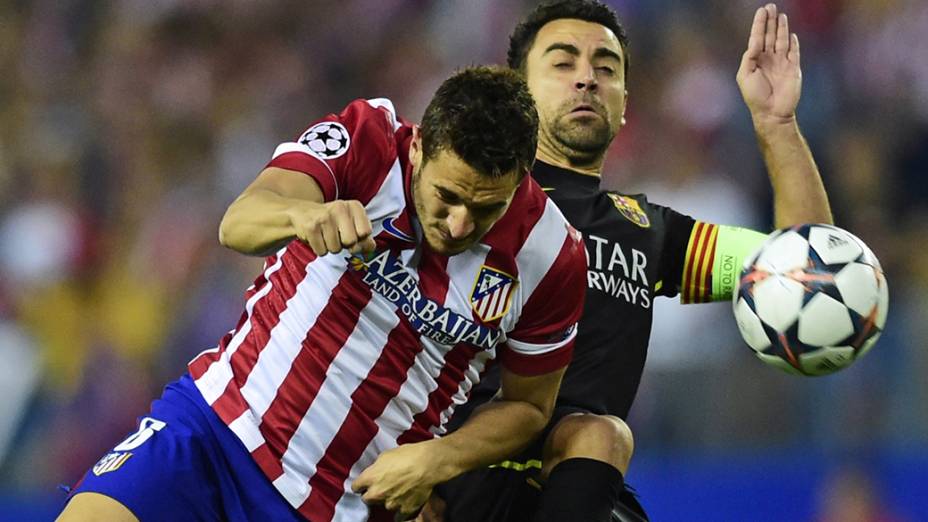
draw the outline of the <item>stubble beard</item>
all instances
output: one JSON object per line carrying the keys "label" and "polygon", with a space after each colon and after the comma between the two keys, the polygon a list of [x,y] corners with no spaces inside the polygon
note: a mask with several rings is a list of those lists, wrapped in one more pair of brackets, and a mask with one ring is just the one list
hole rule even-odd
{"label": "stubble beard", "polygon": [[600,121],[585,123],[573,121],[568,121],[562,116],[554,121],[550,131],[551,136],[557,143],[562,151],[572,160],[588,161],[603,156],[614,138],[614,134],[607,123]]}

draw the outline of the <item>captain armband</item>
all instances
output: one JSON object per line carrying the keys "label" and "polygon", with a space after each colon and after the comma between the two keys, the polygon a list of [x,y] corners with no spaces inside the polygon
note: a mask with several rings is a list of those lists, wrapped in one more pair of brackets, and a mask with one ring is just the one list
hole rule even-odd
{"label": "captain armband", "polygon": [[766,234],[743,228],[698,222],[693,227],[688,245],[681,284],[681,302],[685,304],[729,300],[740,275],[743,262],[747,257],[757,250],[767,238]]}

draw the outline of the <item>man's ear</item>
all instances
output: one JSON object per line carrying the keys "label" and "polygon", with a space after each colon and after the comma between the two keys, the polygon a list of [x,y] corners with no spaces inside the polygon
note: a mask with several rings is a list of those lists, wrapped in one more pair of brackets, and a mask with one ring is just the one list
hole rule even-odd
{"label": "man's ear", "polygon": [[418,125],[413,125],[413,135],[409,150],[409,161],[415,171],[420,167],[422,160],[423,152],[420,129]]}

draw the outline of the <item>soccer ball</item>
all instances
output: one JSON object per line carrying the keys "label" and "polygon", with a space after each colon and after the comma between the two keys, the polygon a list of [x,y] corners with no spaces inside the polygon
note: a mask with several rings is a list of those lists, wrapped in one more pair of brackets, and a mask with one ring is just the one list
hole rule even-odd
{"label": "soccer ball", "polygon": [[823,224],[806,224],[773,232],[759,250],[746,260],[733,295],[734,315],[742,337],[760,359],[789,373],[804,375],[825,375],[846,367],[873,347],[885,325],[888,307],[888,288],[881,266],[874,254],[859,238],[840,228]]}

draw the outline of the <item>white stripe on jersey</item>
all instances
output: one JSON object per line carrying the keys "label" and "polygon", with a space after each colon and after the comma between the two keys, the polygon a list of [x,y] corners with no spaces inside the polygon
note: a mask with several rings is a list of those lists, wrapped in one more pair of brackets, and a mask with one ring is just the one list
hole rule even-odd
{"label": "white stripe on jersey", "polygon": [[251,320],[254,307],[258,301],[272,291],[271,276],[283,266],[282,259],[287,250],[286,246],[277,251],[277,261],[265,270],[264,275],[265,282],[262,288],[251,297],[246,303],[245,309],[248,318],[230,341],[220,358],[212,363],[200,378],[195,381],[197,385],[207,403],[211,405],[220,397],[233,377],[230,362],[230,358],[240,346],[251,330],[252,326]]}
{"label": "white stripe on jersey", "polygon": [[347,264],[339,254],[329,255],[333,258],[319,257],[307,265],[305,278],[297,285],[294,295],[287,301],[285,310],[280,314],[278,323],[272,329],[266,345],[261,351],[255,364],[240,392],[257,418],[262,418],[277,395],[278,389],[289,374],[294,360],[302,349],[302,343],[306,334],[314,325],[319,315],[328,303],[332,291],[347,268]]}
{"label": "white stripe on jersey", "polygon": [[430,431],[436,435],[443,435],[447,431],[445,425],[452,415],[456,407],[467,401],[467,395],[471,389],[479,380],[480,376],[492,354],[486,350],[482,350],[475,355],[465,373],[465,377],[460,384],[458,390],[452,397],[452,402],[446,409],[441,412],[437,425],[430,427]]}
{"label": "white stripe on jersey", "polygon": [[393,436],[393,446],[389,446],[390,436],[378,431],[363,452],[360,458],[351,468],[346,479],[343,484],[344,493],[336,504],[332,521],[345,521],[368,520],[369,509],[358,494],[352,491],[351,486],[355,479],[384,451],[384,447],[390,448],[396,446],[395,441],[397,436]]}
{"label": "white stripe on jersey", "polygon": [[[469,318],[472,312],[471,301],[471,296],[476,277],[480,272],[481,267],[486,263],[486,259],[490,252],[490,247],[481,243],[464,252],[448,258],[446,270],[449,275],[449,291],[446,297],[445,306]],[[470,281],[463,282],[461,286],[455,285],[454,277],[459,274],[473,274]]]}
{"label": "white stripe on jersey", "polygon": [[334,173],[329,165],[322,158],[318,156],[316,152],[311,149],[306,145],[298,142],[288,142],[279,144],[272,155],[272,160],[283,154],[291,152],[300,152],[316,160],[324,166],[332,177],[335,190],[335,194],[333,199],[338,199],[339,193],[338,183]]}
{"label": "white stripe on jersey", "polygon": [[254,415],[250,409],[246,409],[242,414],[228,425],[230,429],[234,432],[243,443],[250,453],[265,443],[263,436],[258,427],[259,421]]}
{"label": "white stripe on jersey", "polygon": [[516,352],[529,355],[538,355],[550,352],[558,349],[568,342],[574,339],[579,329],[575,328],[565,338],[553,343],[544,344],[528,343],[521,342],[511,338],[506,341],[509,348]]}
{"label": "white stripe on jersey", "polygon": [[[311,494],[308,480],[316,473],[316,466],[342,425],[352,405],[351,395],[365,379],[379,357],[388,339],[389,332],[400,323],[391,303],[382,298],[373,297],[361,312],[363,319],[359,322],[328,367],[327,373],[314,399],[289,442],[288,447],[282,458],[284,474],[273,483],[294,507],[299,507]],[[373,322],[378,323],[379,328],[365,327]]]}
{"label": "white stripe on jersey", "polygon": [[365,212],[375,228],[372,235],[375,236],[383,230],[381,223],[383,219],[400,215],[405,207],[397,204],[405,200],[405,191],[402,166],[398,158],[391,167],[389,172],[377,193],[368,203],[365,207]]}
{"label": "white stripe on jersey", "polygon": [[[375,293],[360,314],[354,330],[333,359],[317,394],[290,441],[282,459],[284,474],[273,482],[293,506],[299,507],[311,493],[308,482],[316,470],[316,465],[338,431],[350,408],[352,394],[376,362],[390,332],[399,322],[392,304]],[[402,169],[398,159],[393,165],[380,190],[366,207],[375,235],[382,232],[382,217],[398,215],[397,202],[404,200]],[[404,250],[404,261],[408,262],[413,252]],[[342,258],[342,272],[347,264]],[[323,301],[328,302],[329,291]]]}
{"label": "white stripe on jersey", "polygon": [[[559,210],[551,200],[547,198],[545,210],[543,214],[535,225],[516,256],[516,261],[519,271],[519,285],[516,290],[517,294],[512,300],[509,313],[500,320],[500,327],[505,331],[511,331],[519,321],[523,307],[556,260],[560,252],[563,243],[568,233],[565,219]],[[556,244],[556,248],[551,247]]]}
{"label": "white stripe on jersey", "polygon": [[395,109],[392,101],[386,98],[377,98],[371,99],[364,100],[370,105],[375,108],[385,108],[389,113],[390,117],[390,121],[393,126],[394,131],[398,130],[401,126],[401,125],[397,118]]}

